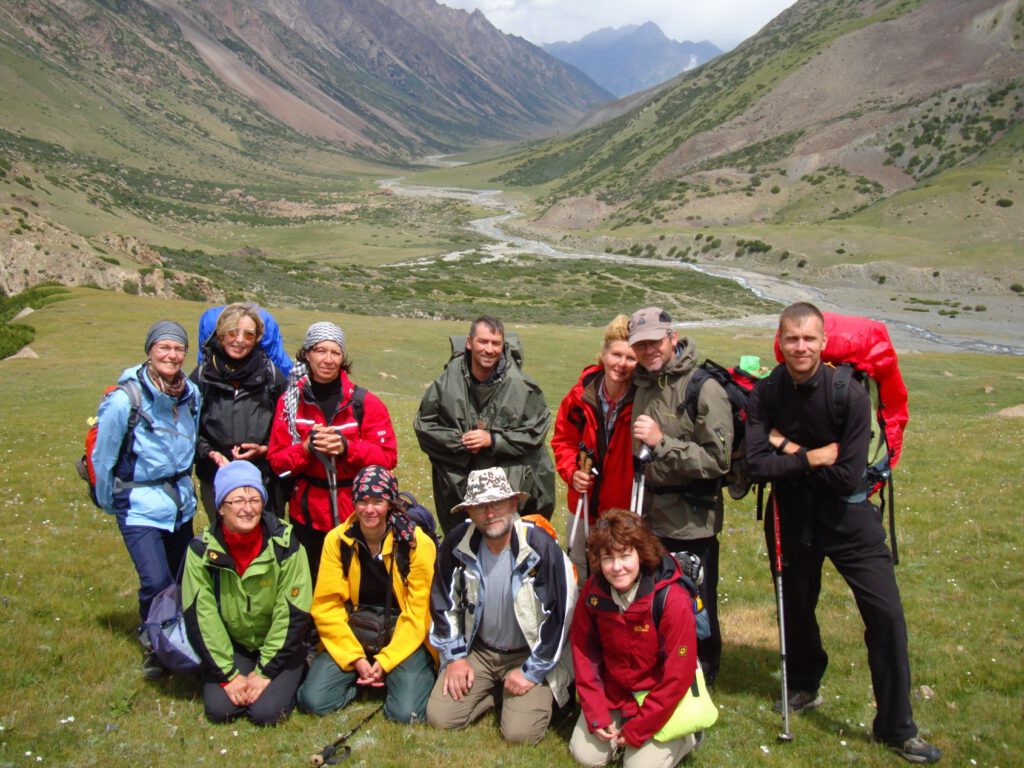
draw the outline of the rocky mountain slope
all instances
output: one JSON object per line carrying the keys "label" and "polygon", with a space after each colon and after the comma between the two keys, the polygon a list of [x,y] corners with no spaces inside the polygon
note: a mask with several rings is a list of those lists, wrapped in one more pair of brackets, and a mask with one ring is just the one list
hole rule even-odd
{"label": "rocky mountain slope", "polygon": [[576,67],[618,98],[651,88],[685,71],[690,70],[720,55],[722,51],[710,41],[693,42],[671,40],[653,21],[638,25],[600,29],[574,42],[559,42],[543,45],[544,50],[559,59]]}
{"label": "rocky mountain slope", "polygon": [[[927,259],[997,258],[1005,262],[1018,249],[1022,233],[1018,210],[1024,190],[1024,5],[1018,0],[801,0],[750,40],[694,72],[683,75],[649,99],[603,125],[513,157],[502,183],[546,186],[548,211],[539,223],[561,228],[668,231],[679,229],[763,227],[781,239],[796,226],[858,226],[898,234],[905,242],[871,253],[878,243],[862,242],[861,252],[831,237],[815,255],[818,260],[892,258],[927,264]],[[730,239],[712,250],[778,263],[781,249],[749,248]],[[708,253],[705,239],[696,250]]]}

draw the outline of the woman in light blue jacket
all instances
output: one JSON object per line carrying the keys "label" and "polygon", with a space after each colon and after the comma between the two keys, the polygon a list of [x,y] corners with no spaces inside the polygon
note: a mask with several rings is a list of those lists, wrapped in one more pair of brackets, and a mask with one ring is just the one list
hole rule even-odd
{"label": "woman in light blue jacket", "polygon": [[[146,363],[126,369],[118,380],[119,387],[101,402],[98,414],[97,438],[92,457],[96,475],[96,496],[104,511],[114,516],[139,577],[138,599],[141,622],[145,622],[153,598],[174,581],[193,533],[192,519],[196,509],[196,496],[191,476],[196,444],[200,398],[197,388],[181,372],[188,346],[187,332],[177,323],[163,319],[150,328],[145,341]],[[144,650],[143,673],[147,679],[160,677],[166,671],[150,648],[140,623],[139,638]]]}

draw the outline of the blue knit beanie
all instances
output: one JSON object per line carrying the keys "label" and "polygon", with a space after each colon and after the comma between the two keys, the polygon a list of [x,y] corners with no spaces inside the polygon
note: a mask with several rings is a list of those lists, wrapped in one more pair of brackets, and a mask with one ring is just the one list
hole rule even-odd
{"label": "blue knit beanie", "polygon": [[250,462],[243,460],[236,460],[218,469],[214,479],[215,499],[215,505],[219,509],[225,497],[233,490],[243,487],[250,487],[258,491],[265,505],[267,498],[267,493],[263,485],[260,470]]}

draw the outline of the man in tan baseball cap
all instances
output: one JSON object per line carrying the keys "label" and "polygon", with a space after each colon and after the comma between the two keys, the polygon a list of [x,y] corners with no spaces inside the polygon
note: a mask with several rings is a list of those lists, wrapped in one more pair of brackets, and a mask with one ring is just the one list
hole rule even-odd
{"label": "man in tan baseball cap", "polygon": [[706,574],[700,590],[711,624],[711,636],[698,641],[698,655],[707,681],[712,684],[720,665],[721,639],[717,610],[719,534],[722,528],[724,509],[721,485],[730,465],[733,436],[732,410],[723,387],[708,377],[691,393],[689,385],[699,368],[695,341],[679,335],[669,314],[659,307],[646,307],[633,313],[628,326],[630,344],[639,362],[633,376],[636,389],[633,407],[634,455],[646,459],[637,462],[638,472],[644,473],[637,508],[669,552],[685,551],[700,557]]}

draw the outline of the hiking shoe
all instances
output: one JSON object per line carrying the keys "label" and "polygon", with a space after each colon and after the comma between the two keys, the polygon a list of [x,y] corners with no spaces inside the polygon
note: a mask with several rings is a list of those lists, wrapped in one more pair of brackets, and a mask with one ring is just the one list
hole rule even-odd
{"label": "hiking shoe", "polygon": [[143,675],[146,680],[154,680],[159,679],[168,674],[168,671],[162,663],[154,651],[149,651],[144,654],[142,665],[142,671]]}
{"label": "hiking shoe", "polygon": [[888,744],[888,748],[909,762],[922,764],[935,763],[940,759],[942,754],[940,749],[930,744],[919,737],[915,736],[899,744]]}
{"label": "hiking shoe", "polygon": [[[794,691],[789,695],[788,702],[788,708],[790,713],[800,713],[820,707],[823,703],[823,698],[819,695],[817,691]],[[774,702],[773,706],[773,710],[781,713],[783,708],[781,699]]]}

